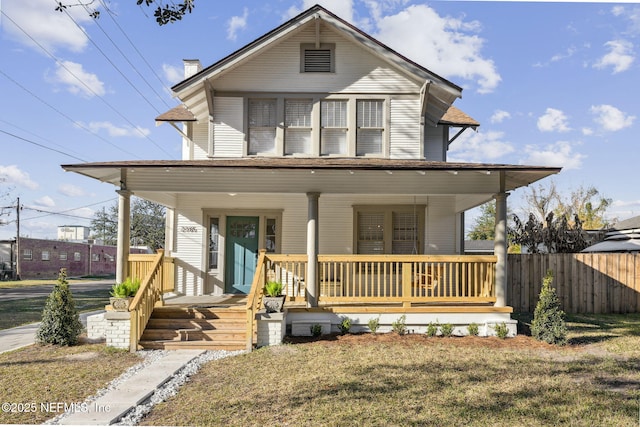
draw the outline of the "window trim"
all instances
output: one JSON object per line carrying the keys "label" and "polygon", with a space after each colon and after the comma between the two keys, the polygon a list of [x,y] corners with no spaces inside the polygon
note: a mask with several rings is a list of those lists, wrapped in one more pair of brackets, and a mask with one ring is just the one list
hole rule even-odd
{"label": "window trim", "polygon": [[28,249],[23,249],[23,260],[30,261],[34,260],[33,259],[33,253],[32,249],[30,249],[26,248]]}
{"label": "window trim", "polygon": [[353,205],[353,250],[354,254],[359,254],[359,213],[384,213],[383,244],[383,254],[393,254],[393,213],[415,213],[417,217],[417,254],[423,254],[425,249],[425,216],[426,204],[400,204],[396,205]]}

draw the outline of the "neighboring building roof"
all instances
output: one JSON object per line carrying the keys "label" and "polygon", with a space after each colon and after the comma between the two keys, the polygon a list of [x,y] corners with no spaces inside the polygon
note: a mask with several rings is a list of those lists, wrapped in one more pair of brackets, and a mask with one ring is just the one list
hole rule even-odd
{"label": "neighboring building roof", "polygon": [[614,230],[640,229],[640,216],[636,216],[636,217],[629,218],[625,220],[615,223],[612,228]]}
{"label": "neighboring building roof", "polygon": [[494,254],[494,244],[495,246],[494,240],[464,240],[464,249],[465,253],[481,253]]}
{"label": "neighboring building roof", "polygon": [[636,252],[640,251],[640,239],[636,238],[624,240],[607,240],[600,242],[585,249],[582,252],[590,253],[595,252]]}
{"label": "neighboring building roof", "polygon": [[166,112],[162,114],[154,119],[158,122],[183,122],[196,121],[196,117],[190,112],[184,104],[177,106]]}

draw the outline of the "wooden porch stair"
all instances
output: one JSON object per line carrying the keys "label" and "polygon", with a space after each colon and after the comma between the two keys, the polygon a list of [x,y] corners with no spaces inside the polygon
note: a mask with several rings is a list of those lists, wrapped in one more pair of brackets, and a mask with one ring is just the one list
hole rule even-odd
{"label": "wooden porch stair", "polygon": [[154,308],[153,312],[139,342],[140,346],[145,349],[193,349],[216,350],[242,350],[246,348],[247,313],[245,307],[239,306],[166,306]]}

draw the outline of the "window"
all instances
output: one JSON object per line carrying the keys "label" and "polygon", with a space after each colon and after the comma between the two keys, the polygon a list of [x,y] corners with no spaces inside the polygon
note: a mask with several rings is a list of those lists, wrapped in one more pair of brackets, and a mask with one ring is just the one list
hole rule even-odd
{"label": "window", "polygon": [[334,63],[335,64],[334,56],[335,44],[321,44],[317,46],[314,44],[301,44],[301,72],[306,73],[331,73],[335,71]]}
{"label": "window", "polygon": [[268,253],[275,253],[277,248],[276,243],[277,243],[276,239],[277,235],[276,230],[276,218],[266,218],[265,248]]}
{"label": "window", "polygon": [[66,252],[62,252],[60,253],[59,254],[59,260],[62,261],[67,261],[67,254]]}
{"label": "window", "polygon": [[380,100],[357,100],[357,119],[356,154],[360,156],[368,154],[382,154],[383,144],[384,117],[383,112],[384,101]]}
{"label": "window", "polygon": [[219,218],[211,218],[209,225],[209,269],[218,269],[219,247]]}
{"label": "window", "polygon": [[41,260],[44,261],[49,261],[50,259],[50,252],[47,250],[43,250],[41,254]]}
{"label": "window", "polygon": [[312,124],[311,120],[313,104],[313,99],[287,99],[285,102],[285,154],[308,154],[312,153],[312,148],[311,144],[312,138]]}
{"label": "window", "polygon": [[347,155],[347,100],[325,100],[321,102],[321,155],[340,154]]}
{"label": "window", "polygon": [[355,208],[356,234],[355,246],[357,254],[418,254],[422,252],[422,237],[424,225],[424,205],[415,206],[405,205],[398,206],[363,206]]}
{"label": "window", "polygon": [[113,262],[115,261],[115,257],[113,255],[105,253],[104,255],[105,259],[105,261],[109,262]]}
{"label": "window", "polygon": [[249,99],[249,154],[270,153],[275,153],[276,128],[277,124],[276,108],[277,104],[275,99]]}
{"label": "window", "polygon": [[92,252],[91,257],[92,262],[99,262],[100,260],[100,254],[96,253],[93,253]]}
{"label": "window", "polygon": [[74,252],[74,261],[81,261],[81,253],[79,252]]}
{"label": "window", "polygon": [[26,260],[32,260],[33,255],[32,250],[33,249],[24,249],[23,252],[23,259]]}

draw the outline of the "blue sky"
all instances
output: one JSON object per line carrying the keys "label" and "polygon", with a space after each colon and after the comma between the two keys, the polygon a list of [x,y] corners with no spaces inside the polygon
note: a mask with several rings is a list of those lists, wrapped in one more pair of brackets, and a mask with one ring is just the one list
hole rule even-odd
{"label": "blue sky", "polygon": [[[372,0],[336,0],[328,1],[272,0],[223,2],[196,0],[194,12],[179,23],[158,27],[150,10],[136,6],[134,0],[102,2],[100,19],[92,20],[81,5],[67,9],[68,14],[54,11],[56,0],[0,0],[0,176],[5,179],[0,188],[11,193],[0,202],[0,206],[10,206],[18,196],[25,207],[21,215],[21,235],[39,238],[55,238],[58,224],[87,224],[96,211],[115,202],[115,187],[61,170],[60,164],[129,159],[179,159],[180,135],[168,125],[156,127],[153,118],[177,104],[168,89],[182,78],[182,59],[199,59],[206,66],[243,46],[315,3],[321,4],[403,54],[464,88],[463,95],[455,104],[482,124],[477,132],[468,131],[452,145],[448,159],[458,161],[560,166],[565,169],[553,179],[565,195],[580,186],[594,186],[605,196],[614,200],[608,215],[622,219],[640,214],[636,164],[640,108],[639,93],[640,5],[636,3],[519,2]],[[15,237],[15,211],[8,209],[0,218],[9,224],[0,227],[0,239]],[[517,190],[508,201],[517,214],[525,190]]]}

